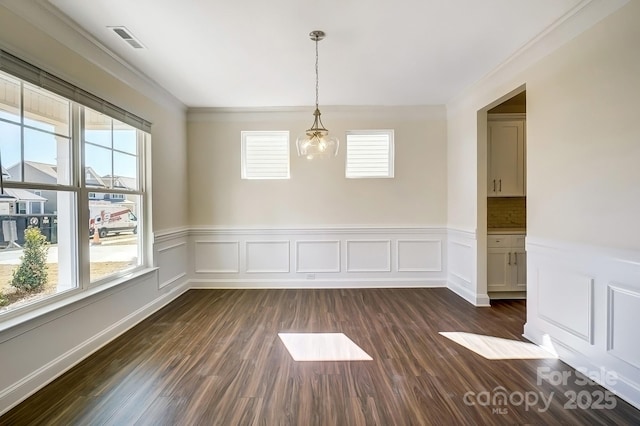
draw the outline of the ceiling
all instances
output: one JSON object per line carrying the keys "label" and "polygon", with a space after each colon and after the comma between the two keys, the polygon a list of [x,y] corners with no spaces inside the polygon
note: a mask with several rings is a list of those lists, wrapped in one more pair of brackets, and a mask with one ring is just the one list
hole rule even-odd
{"label": "ceiling", "polygon": [[[189,107],[271,107],[313,105],[315,96],[315,47],[308,35],[310,31],[318,29],[326,32],[327,38],[319,43],[320,105],[422,105],[443,104],[485,75],[584,1],[578,0],[330,0],[317,1],[303,0],[48,0],[48,2],[121,58],[164,88]],[[145,49],[133,49],[111,30],[110,26],[124,26],[144,45]]]}

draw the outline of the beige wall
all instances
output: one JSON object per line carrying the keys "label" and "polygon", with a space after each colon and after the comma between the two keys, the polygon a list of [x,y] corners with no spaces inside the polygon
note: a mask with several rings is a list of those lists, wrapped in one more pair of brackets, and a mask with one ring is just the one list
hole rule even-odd
{"label": "beige wall", "polygon": [[0,14],[0,46],[23,59],[43,68],[52,73],[133,113],[153,123],[152,132],[152,151],[153,225],[154,231],[188,226],[186,163],[186,115],[184,107],[175,100],[166,100],[159,102],[146,96],[136,89],[135,85],[128,85],[116,78],[3,7]]}
{"label": "beige wall", "polygon": [[[346,107],[322,108],[324,124],[340,138],[342,146],[337,157],[328,161],[309,162],[296,156],[295,138],[312,123],[312,107],[293,111],[220,111],[192,110],[189,114],[188,132],[189,146],[189,177],[191,224],[195,226],[248,227],[300,227],[366,225],[380,226],[399,225],[446,226],[446,128],[444,107],[392,107],[350,108]],[[240,175],[240,132],[244,130],[289,130],[291,143],[291,180],[241,180]],[[345,156],[345,130],[395,129],[395,179],[348,179],[344,178]]]}
{"label": "beige wall", "polygon": [[638,101],[640,97],[640,24],[640,1],[630,4],[534,66],[528,74],[527,89],[529,106],[527,115],[528,141],[528,187],[529,231],[536,236],[619,248],[640,249],[640,135],[640,121],[638,117]]}
{"label": "beige wall", "polygon": [[640,154],[640,123],[637,118],[637,101],[640,96],[640,51],[636,42],[640,39],[640,2],[632,2],[542,59],[527,67],[507,66],[471,89],[448,105],[449,226],[472,230],[481,222],[476,206],[478,193],[486,195],[482,173],[486,157],[482,150],[482,113],[478,121],[478,110],[495,105],[497,100],[526,83],[527,98],[527,236],[620,248],[640,249],[640,168],[636,165]]}
{"label": "beige wall", "polygon": [[448,145],[447,161],[448,205],[448,226],[452,228],[472,232],[476,231],[476,216],[478,197],[478,169],[478,152],[476,143],[478,131],[475,116],[475,109],[466,109],[455,116],[448,111],[447,129]]}

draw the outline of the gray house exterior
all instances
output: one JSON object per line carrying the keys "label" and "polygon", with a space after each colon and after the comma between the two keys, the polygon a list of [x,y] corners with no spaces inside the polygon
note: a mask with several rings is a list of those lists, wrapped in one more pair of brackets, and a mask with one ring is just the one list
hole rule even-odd
{"label": "gray house exterior", "polygon": [[[8,181],[15,181],[34,182],[50,184],[58,184],[57,166],[49,164],[29,161],[24,161],[24,178],[21,178],[22,168],[20,163],[15,164],[7,169],[8,176],[4,179]],[[41,190],[38,195],[46,199],[43,214],[56,214],[58,210],[57,205],[57,196],[55,191]],[[91,167],[87,167],[85,179],[88,185],[98,188],[106,188],[107,186],[104,179],[99,176]],[[89,200],[104,201],[111,200],[110,194],[98,193],[90,193]]]}

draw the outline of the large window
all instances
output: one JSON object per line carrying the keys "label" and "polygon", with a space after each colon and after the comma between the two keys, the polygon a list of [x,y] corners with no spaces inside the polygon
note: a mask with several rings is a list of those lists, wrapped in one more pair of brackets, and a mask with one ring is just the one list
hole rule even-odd
{"label": "large window", "polygon": [[394,134],[393,130],[363,130],[361,131],[349,131],[346,135],[346,178],[392,178],[394,175]]}
{"label": "large window", "polygon": [[[145,147],[150,141],[148,132],[97,110],[110,108],[116,117],[128,117],[115,107],[65,83],[58,85],[64,90],[75,90],[73,95],[63,96],[38,86],[29,76],[40,71],[32,67],[22,74],[19,67],[31,67],[10,56],[11,64],[25,80],[0,70],[0,162],[3,181],[0,198],[0,318],[13,315],[83,291],[121,276],[143,266],[143,244],[146,197],[144,189]],[[71,100],[85,98],[94,109]],[[5,53],[0,51],[0,65],[6,69]]]}
{"label": "large window", "polygon": [[[136,267],[140,264],[140,239],[138,218],[141,207],[141,194],[139,180],[140,158],[142,154],[141,148],[144,144],[145,134],[131,126],[85,107],[83,121],[85,173],[85,186],[91,189],[88,198],[89,222],[89,232],[92,242],[90,248],[90,281],[95,282],[116,273]],[[123,187],[119,183],[123,180],[129,182],[130,187]]]}

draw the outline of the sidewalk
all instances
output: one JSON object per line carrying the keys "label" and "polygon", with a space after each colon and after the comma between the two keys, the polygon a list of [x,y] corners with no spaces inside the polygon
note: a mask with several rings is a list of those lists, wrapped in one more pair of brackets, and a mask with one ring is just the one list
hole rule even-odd
{"label": "sidewalk", "polygon": [[[113,262],[130,261],[138,257],[138,245],[116,245],[102,244],[104,245],[91,246],[90,250],[91,262]],[[7,250],[0,250],[0,264],[19,264],[23,251],[20,249],[11,249]],[[49,247],[47,259],[47,263],[58,263],[58,246],[54,245]]]}

